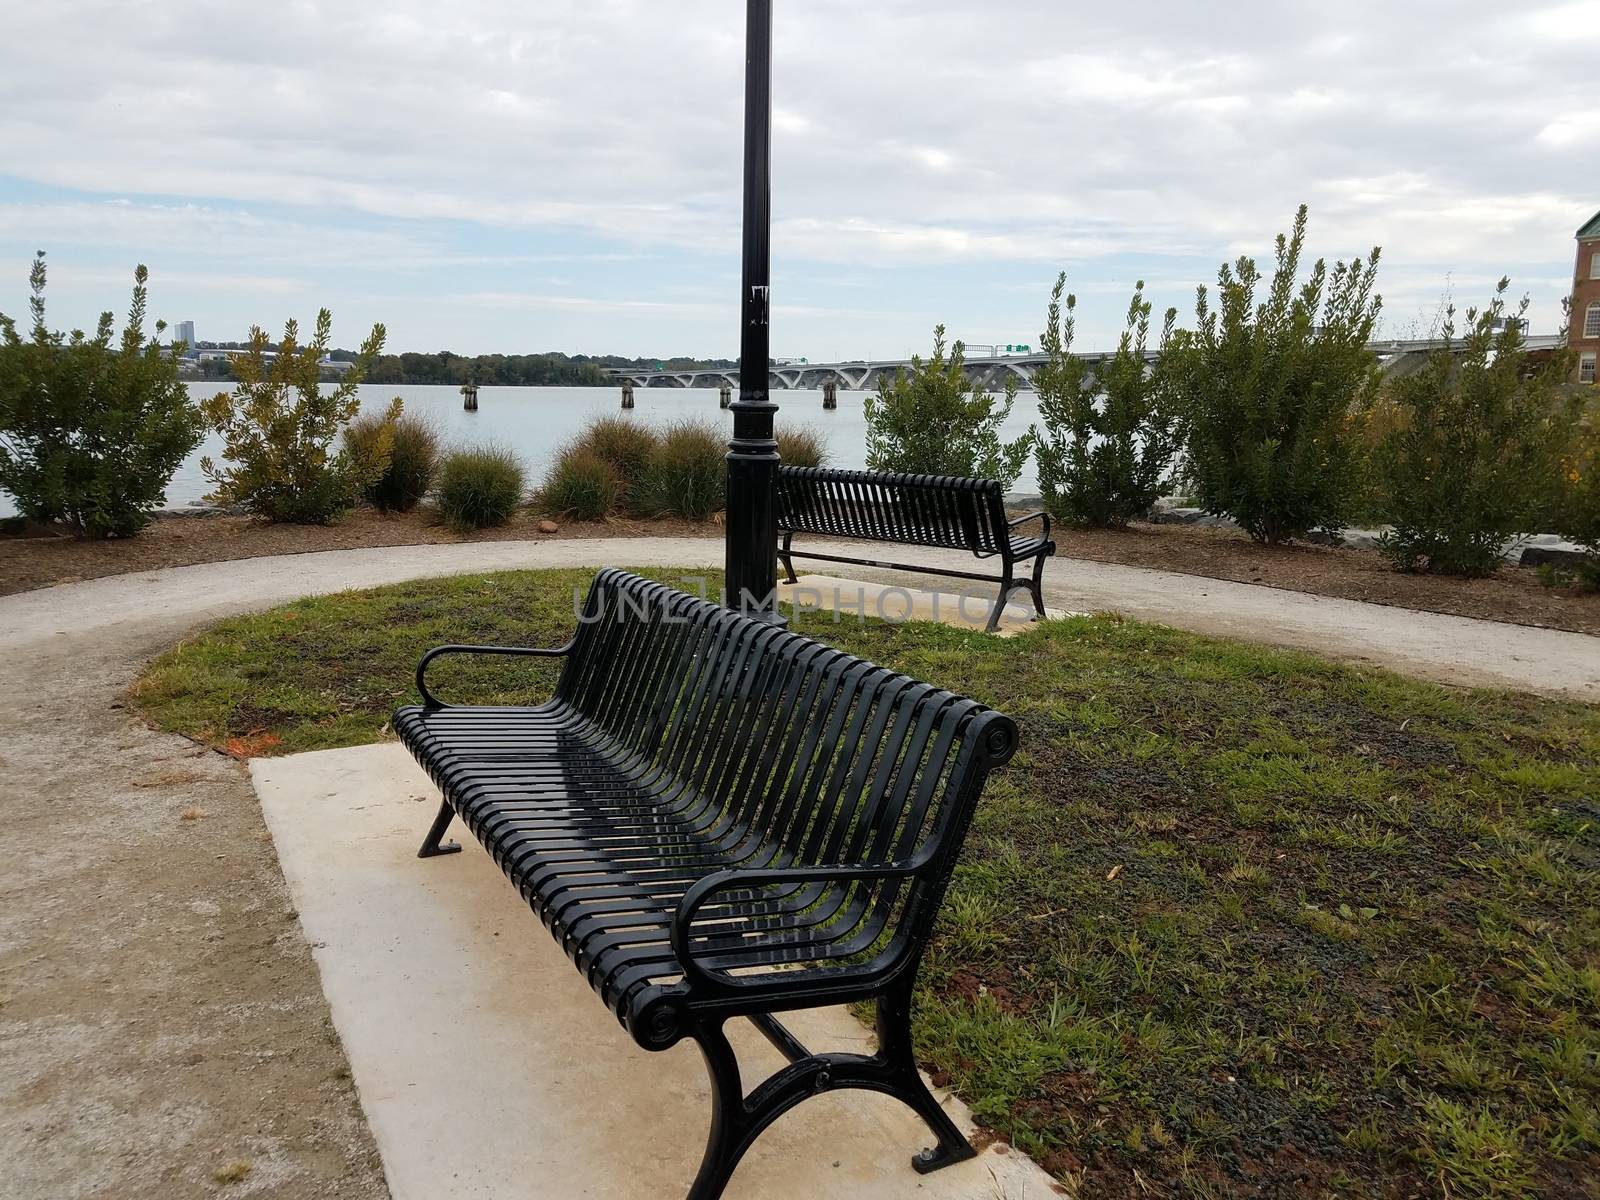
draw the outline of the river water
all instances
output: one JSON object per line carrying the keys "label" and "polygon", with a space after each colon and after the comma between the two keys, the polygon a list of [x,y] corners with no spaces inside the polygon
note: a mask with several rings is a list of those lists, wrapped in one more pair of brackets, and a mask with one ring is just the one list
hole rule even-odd
{"label": "river water", "polygon": [[[731,415],[719,407],[719,391],[712,389],[641,388],[635,391],[636,407],[629,413],[622,412],[618,388],[480,388],[478,412],[465,413],[458,388],[446,386],[362,385],[359,391],[364,411],[382,411],[394,396],[401,397],[406,410],[432,418],[450,445],[498,444],[513,450],[526,464],[531,485],[537,487],[561,447],[578,435],[591,419],[604,415],[623,415],[645,424],[661,426],[689,416],[715,419],[731,434]],[[837,410],[824,411],[821,391],[774,391],[778,428],[808,426],[822,434],[831,454],[830,465],[855,469],[865,468],[864,392],[839,391]],[[220,440],[211,436],[176,472],[166,494],[167,508],[183,508],[201,500],[210,489],[199,466],[202,455],[220,458]],[[1020,393],[1002,436],[1009,440],[1025,432],[1038,416],[1033,392]],[[227,388],[226,384],[190,382],[187,386],[197,401]],[[1014,491],[1037,493],[1031,458]],[[9,497],[0,491],[0,517],[15,513]]]}

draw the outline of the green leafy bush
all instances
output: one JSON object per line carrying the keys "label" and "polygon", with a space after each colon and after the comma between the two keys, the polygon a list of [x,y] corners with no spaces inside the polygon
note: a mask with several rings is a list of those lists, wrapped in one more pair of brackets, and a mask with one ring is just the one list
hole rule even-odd
{"label": "green leafy bush", "polygon": [[1393,526],[1382,538],[1381,550],[1398,569],[1473,577],[1487,575],[1498,567],[1504,542],[1548,519],[1558,498],[1562,455],[1569,451],[1577,408],[1563,381],[1569,364],[1560,354],[1538,369],[1530,367],[1519,320],[1503,321],[1508,280],[1502,279],[1488,307],[1466,312],[1467,335],[1456,343],[1453,308],[1447,311],[1443,333],[1447,345],[1430,354],[1422,370],[1390,381],[1377,416],[1386,427],[1375,453],[1375,474],[1383,519]]}
{"label": "green leafy bush", "polygon": [[936,326],[934,354],[928,361],[914,356],[911,370],[897,369],[894,375],[881,377],[877,394],[865,397],[864,407],[867,425],[867,464],[872,470],[995,478],[1008,490],[1019,476],[1033,444],[1029,434],[1009,443],[1001,443],[999,432],[1015,403],[1016,379],[1008,378],[1003,399],[975,390],[964,369],[964,345],[957,341],[947,358],[945,326]]}
{"label": "green leafy bush", "polygon": [[434,498],[440,513],[451,527],[461,531],[494,527],[505,524],[524,500],[525,474],[523,465],[514,453],[502,447],[486,446],[453,451],[445,455],[438,467]]}
{"label": "green leafy bush", "polygon": [[20,337],[11,318],[0,313],[0,488],[11,494],[22,514],[34,521],[64,524],[80,537],[129,536],[143,527],[162,500],[172,474],[201,441],[203,423],[177,373],[176,361],[145,335],[148,272],[142,264],[135,269],[131,308],[120,341],[113,345],[113,314],[103,313],[93,337],[49,331],[45,323],[46,260],[42,251],[35,258],[30,276],[32,328],[29,338]]}
{"label": "green leafy bush", "polygon": [[[1062,273],[1053,289],[1042,345],[1047,360],[1034,375],[1043,430],[1032,429],[1043,501],[1051,515],[1075,525],[1118,528],[1148,511],[1158,497],[1177,448],[1174,419],[1165,395],[1165,373],[1159,360],[1153,368],[1145,362],[1151,306],[1143,297],[1143,280],[1137,284],[1116,354],[1095,373],[1071,352],[1076,296],[1064,294],[1066,276]],[[1176,312],[1168,310],[1160,338],[1163,350],[1170,343]]]}
{"label": "green leafy bush", "polygon": [[539,497],[541,507],[552,514],[583,520],[600,520],[612,514],[619,505],[625,489],[613,465],[602,459],[580,440],[562,452],[548,474]]}
{"label": "green leafy bush", "polygon": [[1585,424],[1577,426],[1570,450],[1561,463],[1562,489],[1557,510],[1557,530],[1564,537],[1583,546],[1588,554],[1577,572],[1577,583],[1587,590],[1600,590],[1600,411],[1592,412]]}
{"label": "green leafy bush", "polygon": [[707,421],[690,419],[675,423],[665,431],[640,483],[630,499],[638,514],[648,516],[674,516],[693,521],[704,521],[725,506],[727,438],[719,426]]}
{"label": "green leafy bush", "polygon": [[[201,464],[222,502],[242,504],[255,514],[275,522],[324,524],[347,512],[387,469],[391,440],[381,432],[358,447],[340,443],[341,434],[360,410],[357,388],[385,340],[384,326],[375,324],[351,368],[333,389],[322,391],[319,365],[330,346],[331,314],[326,308],[319,312],[313,341],[300,345],[297,321],[288,320],[276,358],[267,359],[268,335],[259,327],[253,327],[247,352],[234,361],[237,386],[232,393],[218,393],[201,406],[213,430],[224,438],[223,458],[232,465],[219,468],[208,456]],[[400,414],[401,402],[397,397],[388,411],[389,434]]]}
{"label": "green leafy bush", "polygon": [[1257,541],[1274,545],[1316,529],[1341,529],[1361,488],[1362,460],[1357,448],[1358,418],[1373,399],[1378,369],[1368,347],[1382,300],[1372,292],[1380,253],[1376,247],[1365,261],[1338,262],[1330,273],[1319,258],[1305,283],[1297,283],[1308,210],[1300,207],[1290,236],[1276,238],[1276,267],[1264,300],[1258,306],[1255,293],[1262,278],[1253,259],[1244,257],[1218,271],[1218,310],[1211,309],[1205,287],[1198,289],[1196,330],[1175,332],[1163,357],[1163,371],[1176,407],[1187,452],[1185,473],[1201,506],[1213,514],[1230,516]]}
{"label": "green leafy bush", "polygon": [[827,465],[831,457],[825,440],[818,430],[810,426],[794,426],[777,431],[776,438],[780,458],[784,464],[801,467],[819,467]]}
{"label": "green leafy bush", "polygon": [[364,488],[363,499],[381,512],[409,512],[419,504],[431,488],[438,466],[440,435],[432,420],[413,414],[398,415],[367,413],[358,416],[345,430],[345,451],[361,462],[382,460],[384,444],[388,446],[387,465],[381,474]]}

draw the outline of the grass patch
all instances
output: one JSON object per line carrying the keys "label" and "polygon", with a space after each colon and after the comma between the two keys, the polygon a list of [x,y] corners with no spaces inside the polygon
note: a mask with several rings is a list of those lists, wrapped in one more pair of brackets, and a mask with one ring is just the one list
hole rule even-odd
{"label": "grass patch", "polygon": [[[999,707],[1020,722],[1022,752],[988,787],[924,971],[916,1028],[922,1062],[961,1092],[984,1122],[1095,1195],[1597,1197],[1600,1152],[1600,709],[1509,694],[1445,689],[1286,653],[1107,618],[1059,621],[1006,641],[925,624],[856,626],[816,613],[799,618],[801,631]],[[455,577],[312,599],[220,624],[156,661],[135,691],[156,724],[236,752],[285,753],[379,740],[391,708],[410,699],[416,657],[442,641],[559,645],[591,571]],[[555,678],[552,665],[450,658],[439,663],[438,691],[455,699],[514,704],[544,698]],[[681,571],[645,572],[681,587]]]}

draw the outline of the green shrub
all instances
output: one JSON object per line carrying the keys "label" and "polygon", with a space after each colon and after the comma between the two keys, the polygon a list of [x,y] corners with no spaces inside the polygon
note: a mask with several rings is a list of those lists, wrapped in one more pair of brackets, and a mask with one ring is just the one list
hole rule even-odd
{"label": "green shrub", "polygon": [[1383,519],[1394,527],[1382,538],[1382,552],[1398,569],[1473,577],[1487,575],[1499,566],[1504,542],[1548,520],[1558,498],[1562,454],[1570,450],[1577,406],[1564,384],[1568,363],[1560,354],[1538,369],[1531,369],[1519,319],[1500,328],[1509,281],[1502,279],[1488,308],[1466,312],[1468,333],[1456,343],[1453,309],[1448,310],[1443,331],[1446,345],[1430,354],[1422,371],[1391,380],[1378,415],[1386,429],[1377,445],[1374,468]]}
{"label": "green shrub", "polygon": [[[268,337],[260,327],[252,328],[248,351],[233,362],[238,385],[232,393],[218,393],[201,406],[213,430],[225,439],[223,456],[232,466],[220,468],[207,456],[201,464],[222,502],[238,503],[270,521],[324,525],[353,507],[365,490],[381,478],[388,465],[390,442],[383,429],[359,446],[340,445],[341,435],[360,410],[357,388],[385,340],[384,326],[375,324],[352,367],[335,387],[325,393],[320,387],[320,363],[330,346],[331,314],[323,308],[311,343],[300,346],[297,321],[288,320],[276,358],[267,361]],[[385,418],[390,434],[402,408],[396,397]]]}
{"label": "green shrub", "polygon": [[588,453],[611,467],[619,479],[625,481],[640,478],[660,443],[660,436],[648,425],[623,417],[612,416],[594,420],[574,442],[572,448]]}
{"label": "green shrub", "polygon": [[345,450],[363,462],[381,458],[384,444],[388,445],[387,467],[363,489],[363,499],[381,512],[409,512],[417,506],[431,488],[438,466],[440,434],[431,419],[406,413],[394,419],[387,414],[368,413],[358,416],[344,431]]}
{"label": "green shrub", "polygon": [[817,429],[811,426],[797,426],[783,429],[775,434],[780,458],[784,464],[800,467],[819,467],[827,465],[831,458],[825,439]]}
{"label": "green shrub", "polygon": [[32,332],[24,341],[10,318],[0,313],[0,486],[13,497],[22,515],[35,521],[67,525],[80,537],[128,536],[144,526],[162,499],[173,472],[200,442],[204,425],[177,373],[177,362],[144,334],[147,271],[143,265],[136,267],[131,308],[119,344],[113,347],[113,317],[104,312],[93,337],[50,331],[45,324],[45,259],[42,251],[35,258],[30,276]]}
{"label": "green shrub", "polygon": [[600,520],[612,514],[622,499],[624,487],[614,467],[599,457],[580,440],[562,452],[547,476],[539,498],[541,507],[550,513],[581,520]]}
{"label": "green shrub", "polygon": [[1319,259],[1304,284],[1296,284],[1306,228],[1306,207],[1299,208],[1291,236],[1277,236],[1276,267],[1265,299],[1258,305],[1255,292],[1262,279],[1252,258],[1244,257],[1218,271],[1218,310],[1210,309],[1205,287],[1198,290],[1196,330],[1175,332],[1162,361],[1186,446],[1185,474],[1204,510],[1231,517],[1256,540],[1273,545],[1313,530],[1343,528],[1360,489],[1362,462],[1356,446],[1357,418],[1370,403],[1377,383],[1377,365],[1367,348],[1382,302],[1372,291],[1380,252],[1375,247],[1367,259],[1337,263],[1331,273]]}
{"label": "green shrub", "polygon": [[665,431],[638,488],[633,490],[630,500],[639,516],[674,516],[694,521],[704,521],[725,506],[727,439],[720,427],[708,421],[691,419],[677,422]]}
{"label": "green shrub", "polygon": [[[1150,304],[1143,297],[1143,280],[1137,284],[1116,354],[1091,375],[1084,361],[1071,354],[1076,298],[1068,294],[1063,312],[1064,272],[1054,286],[1042,343],[1047,359],[1033,377],[1043,429],[1032,429],[1045,508],[1054,516],[1075,525],[1118,528],[1148,511],[1158,497],[1177,447],[1173,417],[1165,395],[1165,373],[1159,360],[1153,368],[1146,365]],[[1163,350],[1169,345],[1176,313],[1168,310],[1160,339]]]}
{"label": "green shrub", "polygon": [[435,492],[435,502],[442,516],[455,530],[464,531],[493,527],[505,524],[523,501],[525,488],[524,466],[513,452],[502,447],[485,446],[451,451],[439,462]]}
{"label": "green shrub", "polygon": [[1564,537],[1584,547],[1588,554],[1577,572],[1577,583],[1587,590],[1600,590],[1600,412],[1591,415],[1587,423],[1577,428],[1571,447],[1561,464],[1562,490],[1557,509],[1557,530]]}
{"label": "green shrub", "polygon": [[914,356],[910,373],[900,367],[892,377],[881,376],[877,394],[866,396],[864,407],[867,425],[867,465],[874,470],[994,478],[1009,490],[1020,474],[1032,445],[1030,434],[1010,443],[1001,443],[998,431],[1013,409],[1016,392],[1016,377],[1008,378],[1003,400],[974,389],[964,370],[964,345],[957,341],[947,359],[945,326],[936,326],[934,355],[928,361]]}

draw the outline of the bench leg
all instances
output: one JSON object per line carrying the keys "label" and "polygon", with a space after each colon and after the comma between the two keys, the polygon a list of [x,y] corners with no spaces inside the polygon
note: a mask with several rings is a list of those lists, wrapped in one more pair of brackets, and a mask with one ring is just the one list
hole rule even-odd
{"label": "bench leg", "polygon": [[793,535],[791,531],[784,534],[782,545],[778,551],[778,556],[785,570],[785,581],[792,584],[798,581],[794,570],[791,555],[792,541]]}
{"label": "bench leg", "polygon": [[1041,620],[1045,619],[1045,607],[1042,592],[1042,580],[1046,559],[1045,555],[1041,554],[1036,557],[1031,582],[1029,586],[1036,612],[1036,619]]}
{"label": "bench leg", "polygon": [[697,1039],[706,1064],[712,1091],[712,1113],[707,1145],[700,1169],[686,1200],[719,1200],[738,1163],[760,1130],[750,1130],[751,1115],[745,1097],[737,1057],[726,1037],[722,1023],[718,1021],[703,1026]]}
{"label": "bench leg", "polygon": [[894,1072],[898,1086],[894,1093],[920,1116],[937,1139],[937,1145],[924,1150],[912,1158],[912,1167],[922,1175],[973,1157],[976,1152],[926,1086],[916,1066],[910,1027],[911,987],[909,982],[877,1000],[875,1023],[879,1046],[877,1057],[884,1060]]}
{"label": "bench leg", "polygon": [[418,853],[418,857],[423,859],[460,852],[461,848],[460,843],[441,841],[455,813],[447,799],[441,803],[440,809]]}
{"label": "bench leg", "polygon": [[997,630],[1010,593],[1018,586],[1014,580],[1011,561],[1006,561],[999,593],[985,630],[991,633]]}
{"label": "bench leg", "polygon": [[720,1020],[703,1023],[696,1035],[711,1080],[712,1115],[705,1156],[687,1200],[719,1200],[738,1163],[760,1134],[783,1114],[813,1095],[845,1087],[877,1091],[900,1099],[918,1114],[937,1138],[937,1145],[911,1158],[914,1170],[924,1174],[976,1156],[974,1150],[923,1082],[915,1063],[910,1030],[910,982],[878,999],[876,1023],[880,1050],[871,1057],[853,1054],[805,1054],[797,1042],[787,1052],[794,1061],[745,1095],[738,1061]]}

